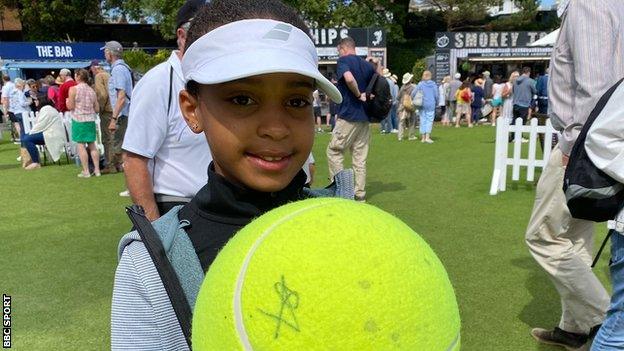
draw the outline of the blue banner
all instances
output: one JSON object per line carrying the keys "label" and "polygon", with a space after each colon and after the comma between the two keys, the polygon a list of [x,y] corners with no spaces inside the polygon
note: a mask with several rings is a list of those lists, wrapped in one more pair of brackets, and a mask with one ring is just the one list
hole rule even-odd
{"label": "blue banner", "polygon": [[91,42],[75,43],[44,42],[0,42],[0,59],[7,60],[60,60],[67,61],[88,60],[97,59],[104,60],[104,51],[99,49],[105,45],[102,43]]}

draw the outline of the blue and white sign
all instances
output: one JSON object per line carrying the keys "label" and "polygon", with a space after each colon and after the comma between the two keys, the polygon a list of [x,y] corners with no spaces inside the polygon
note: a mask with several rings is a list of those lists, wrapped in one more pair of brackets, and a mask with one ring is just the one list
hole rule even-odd
{"label": "blue and white sign", "polygon": [[104,59],[104,51],[99,49],[105,45],[102,43],[91,42],[75,43],[42,42],[0,42],[0,59],[5,60],[53,60],[74,61],[81,60]]}

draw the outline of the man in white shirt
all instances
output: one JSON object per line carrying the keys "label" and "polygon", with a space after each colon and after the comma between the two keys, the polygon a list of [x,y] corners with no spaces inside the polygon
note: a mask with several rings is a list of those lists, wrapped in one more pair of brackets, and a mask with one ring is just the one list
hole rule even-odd
{"label": "man in white shirt", "polygon": [[624,17],[624,2],[617,0],[590,1],[571,0],[561,2],[558,13],[562,16],[562,25],[550,63],[550,76],[548,84],[549,114],[554,128],[562,133],[558,145],[554,148],[537,184],[534,206],[525,237],[530,252],[536,261],[545,271],[555,286],[560,298],[562,312],[558,326],[552,328],[533,328],[530,334],[539,342],[558,345],[573,350],[587,347],[605,317],[609,304],[609,295],[591,268],[595,223],[571,217],[562,188],[569,154],[584,124],[601,96],[624,75],[624,34],[621,30]]}
{"label": "man in white shirt", "polygon": [[167,61],[158,65],[145,74],[134,89],[130,109],[128,126],[122,147],[124,151],[124,169],[127,186],[134,203],[144,207],[147,218],[153,221],[175,206],[188,202],[207,181],[207,168],[212,159],[210,154],[206,152],[208,146],[204,135],[194,133],[189,129],[180,112],[178,100],[179,92],[185,88],[181,64],[186,35],[193,17],[206,1],[200,0],[189,0],[180,8],[177,18],[177,40],[179,51],[174,51]]}

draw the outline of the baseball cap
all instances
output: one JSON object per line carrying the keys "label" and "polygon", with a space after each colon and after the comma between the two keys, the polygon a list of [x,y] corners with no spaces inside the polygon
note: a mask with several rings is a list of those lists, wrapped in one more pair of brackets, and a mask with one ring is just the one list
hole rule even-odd
{"label": "baseball cap", "polygon": [[184,24],[191,21],[199,10],[203,5],[210,2],[210,0],[188,0],[179,8],[176,19],[176,28],[180,28]]}
{"label": "baseball cap", "polygon": [[90,64],[90,67],[93,67],[100,66],[100,64],[99,60],[95,59],[93,59]]}
{"label": "baseball cap", "polygon": [[100,50],[108,50],[112,53],[119,54],[123,52],[123,48],[121,44],[119,42],[115,41],[107,41],[109,42],[105,42],[105,46],[100,48]]}
{"label": "baseball cap", "polygon": [[185,52],[182,61],[182,68],[185,84],[192,80],[202,84],[217,84],[268,73],[295,73],[315,79],[317,87],[336,103],[342,102],[342,96],[336,87],[318,71],[318,58],[315,46],[310,37],[301,30],[289,24],[275,20],[263,19],[249,19],[230,23],[217,28],[204,35],[191,44]]}
{"label": "baseball cap", "polygon": [[457,79],[460,79],[461,78],[461,74],[459,73],[457,73],[453,76]]}

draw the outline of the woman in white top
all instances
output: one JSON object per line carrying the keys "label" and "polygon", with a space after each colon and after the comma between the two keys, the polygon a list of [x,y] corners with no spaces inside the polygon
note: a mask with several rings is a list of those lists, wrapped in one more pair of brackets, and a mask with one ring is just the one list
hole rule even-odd
{"label": "woman in white top", "polygon": [[450,84],[451,76],[445,76],[442,81],[439,87],[439,101],[438,105],[440,108],[440,110],[442,125],[446,126],[450,126],[450,119],[447,113],[446,102],[448,99],[447,93],[450,93]]}
{"label": "woman in white top", "polygon": [[32,100],[26,97],[25,92],[25,81],[19,78],[15,79],[15,88],[11,91],[9,99],[10,112],[11,112],[15,115],[14,120],[17,121],[16,129],[20,137],[24,132],[24,125],[23,121],[31,111],[30,106]]}
{"label": "woman in white top", "polygon": [[491,119],[491,123],[494,127],[496,124],[496,119],[500,111],[503,104],[503,98],[502,96],[505,85],[504,83],[501,83],[501,76],[496,76],[494,80],[494,84],[492,88],[492,100],[491,104],[492,108]]}
{"label": "woman in white top", "polygon": [[507,123],[511,123],[513,119],[513,84],[519,76],[519,71],[515,71],[511,73],[508,81],[504,85],[502,93],[503,103],[502,116],[509,122]]}
{"label": "woman in white top", "polygon": [[29,134],[24,134],[21,139],[31,158],[32,163],[24,168],[27,170],[32,170],[40,168],[39,152],[35,145],[45,145],[51,157],[54,162],[58,161],[65,147],[66,137],[65,131],[60,113],[53,107],[53,102],[48,99],[46,94],[39,94],[38,98],[39,104],[39,110],[37,118],[34,125]]}

